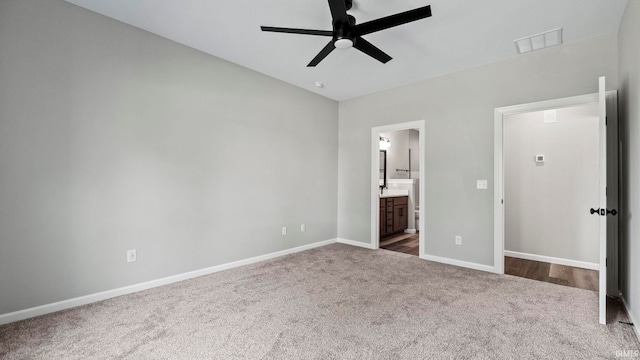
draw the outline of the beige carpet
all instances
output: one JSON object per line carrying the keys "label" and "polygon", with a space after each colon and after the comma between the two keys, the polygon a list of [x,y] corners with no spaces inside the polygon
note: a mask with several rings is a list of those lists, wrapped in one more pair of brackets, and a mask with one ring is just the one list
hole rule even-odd
{"label": "beige carpet", "polygon": [[0,327],[0,359],[7,359],[406,359],[463,358],[486,359],[579,359],[616,358],[616,351],[640,349],[630,326],[617,323],[626,319],[618,303],[611,302],[609,326],[598,325],[597,293],[510,276],[502,276],[424,261],[413,256],[381,250],[374,251],[338,244],[333,245],[101,302]]}

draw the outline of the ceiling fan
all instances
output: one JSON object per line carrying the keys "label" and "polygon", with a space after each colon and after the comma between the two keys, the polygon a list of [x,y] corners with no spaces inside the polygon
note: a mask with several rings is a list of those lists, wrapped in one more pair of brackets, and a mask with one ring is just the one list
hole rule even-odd
{"label": "ceiling fan", "polygon": [[336,48],[343,49],[347,49],[353,47],[385,64],[393,58],[363,38],[361,36],[407,23],[426,18],[431,16],[431,10],[429,5],[419,8],[381,18],[356,25],[355,18],[346,12],[352,8],[352,0],[328,0],[329,5],[332,17],[333,30],[317,30],[275,27],[261,26],[262,31],[310,35],[323,36],[331,36],[332,40],[327,44],[307,66],[313,68]]}

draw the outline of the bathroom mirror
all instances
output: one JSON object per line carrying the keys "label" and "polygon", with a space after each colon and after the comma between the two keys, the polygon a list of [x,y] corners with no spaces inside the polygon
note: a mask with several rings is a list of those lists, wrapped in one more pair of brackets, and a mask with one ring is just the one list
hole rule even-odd
{"label": "bathroom mirror", "polygon": [[387,155],[386,150],[380,150],[380,159],[379,164],[380,162],[379,175],[379,186],[382,187],[386,188],[387,186]]}

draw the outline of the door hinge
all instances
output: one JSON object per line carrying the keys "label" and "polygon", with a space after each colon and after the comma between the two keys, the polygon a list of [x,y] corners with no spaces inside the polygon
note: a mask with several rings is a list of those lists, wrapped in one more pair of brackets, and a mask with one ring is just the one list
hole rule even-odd
{"label": "door hinge", "polygon": [[605,117],[605,125],[608,125],[608,117]]}
{"label": "door hinge", "polygon": [[608,267],[608,258],[605,258],[605,266]]}
{"label": "door hinge", "polygon": [[504,199],[501,199],[501,204],[504,204]]}
{"label": "door hinge", "polygon": [[605,195],[608,196],[608,187],[605,187]]}

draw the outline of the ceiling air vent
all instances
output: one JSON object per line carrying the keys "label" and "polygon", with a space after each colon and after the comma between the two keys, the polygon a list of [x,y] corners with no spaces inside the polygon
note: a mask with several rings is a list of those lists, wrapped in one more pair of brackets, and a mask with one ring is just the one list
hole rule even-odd
{"label": "ceiling air vent", "polygon": [[527,53],[528,52],[543,49],[549,47],[556,46],[562,44],[562,28],[555,29],[545,32],[527,37],[519,39],[514,41],[516,48],[519,54]]}

